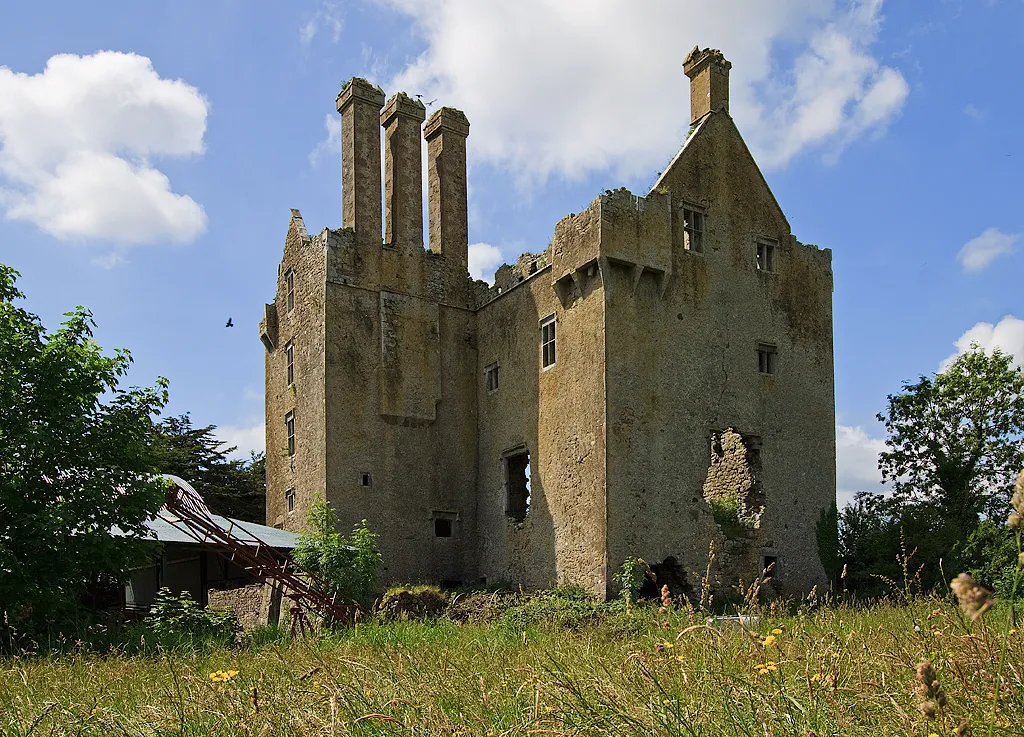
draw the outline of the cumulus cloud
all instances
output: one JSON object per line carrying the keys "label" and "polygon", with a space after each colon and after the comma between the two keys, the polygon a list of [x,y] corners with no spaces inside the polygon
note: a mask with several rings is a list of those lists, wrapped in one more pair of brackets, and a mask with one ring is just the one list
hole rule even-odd
{"label": "cumulus cloud", "polygon": [[198,90],[181,80],[161,79],[147,57],[105,50],[90,56],[63,54],[50,57],[42,73],[31,75],[0,67],[0,204],[9,219],[27,220],[60,240],[102,240],[125,246],[162,241],[189,242],[205,230],[207,219],[204,209],[190,197],[172,192],[168,178],[151,164],[152,157],[185,157],[202,154],[208,104]]}
{"label": "cumulus cloud", "polygon": [[1013,252],[1015,242],[1019,239],[1019,235],[1003,233],[996,228],[992,227],[987,229],[980,235],[967,242],[958,253],[957,257],[964,271],[971,273],[980,271],[1000,256],[1009,254]]}
{"label": "cumulus cloud", "polygon": [[251,452],[263,452],[265,448],[265,424],[262,420],[250,426],[220,426],[216,428],[215,435],[221,442],[224,447],[237,446],[237,450],[230,454],[229,458],[242,459],[248,459]]}
{"label": "cumulus cloud", "polygon": [[736,0],[730,3],[710,3],[693,0],[649,0],[643,3],[622,3],[611,0],[521,0],[515,3],[482,3],[472,0],[377,0],[409,16],[428,45],[424,53],[409,64],[388,84],[389,91],[404,89],[466,110],[472,120],[473,156],[507,167],[528,181],[556,174],[573,180],[606,168],[626,177],[648,174],[665,163],[684,138],[690,122],[688,84],[680,65],[692,45],[720,47],[733,63],[731,110],[762,163],[778,168],[806,149],[833,156],[856,137],[883,130],[903,105],[908,89],[900,72],[879,62],[871,52],[880,26],[881,0],[855,0],[852,6],[831,0]]}
{"label": "cumulus cloud", "polygon": [[340,39],[344,23],[339,4],[331,2],[323,2],[318,8],[299,28],[299,42],[304,46],[310,45],[316,36],[323,32],[329,33],[332,43],[337,43]]}
{"label": "cumulus cloud", "polygon": [[884,491],[881,474],[878,468],[878,455],[886,448],[884,440],[870,436],[861,426],[847,426],[837,423],[836,431],[837,447],[837,504],[841,508],[852,500],[857,491],[866,491],[877,493]]}
{"label": "cumulus cloud", "polygon": [[468,262],[470,275],[475,279],[481,279],[493,284],[494,272],[503,262],[504,257],[500,249],[487,243],[475,243],[469,245]]}
{"label": "cumulus cloud", "polygon": [[960,336],[954,343],[958,351],[943,360],[938,370],[945,371],[958,356],[972,350],[972,345],[976,345],[989,352],[996,348],[1015,357],[1015,365],[1024,368],[1024,320],[1006,314],[998,323],[979,322]]}
{"label": "cumulus cloud", "polygon": [[323,159],[333,156],[340,156],[341,144],[341,120],[338,114],[326,114],[324,120],[325,138],[318,142],[309,155],[310,166],[317,166]]}

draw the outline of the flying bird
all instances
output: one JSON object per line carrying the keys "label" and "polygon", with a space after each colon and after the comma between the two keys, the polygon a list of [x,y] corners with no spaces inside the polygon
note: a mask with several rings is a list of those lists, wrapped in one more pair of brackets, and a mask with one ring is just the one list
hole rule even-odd
{"label": "flying bird", "polygon": [[225,325],[225,327],[229,328],[233,327],[233,322],[232,318],[229,317]]}

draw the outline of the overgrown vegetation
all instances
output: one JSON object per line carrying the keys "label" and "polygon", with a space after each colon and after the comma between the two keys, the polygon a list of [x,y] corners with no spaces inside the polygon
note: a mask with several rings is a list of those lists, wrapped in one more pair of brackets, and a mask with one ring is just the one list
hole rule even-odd
{"label": "overgrown vegetation", "polygon": [[240,630],[236,620],[230,611],[219,611],[209,610],[201,606],[186,592],[175,594],[166,588],[161,588],[154,599],[146,624],[155,636],[157,645],[171,649],[184,646],[204,647],[210,644],[228,645],[233,643]]}
{"label": "overgrown vegetation", "polygon": [[327,502],[318,501],[309,509],[306,528],[301,534],[292,555],[301,567],[317,576],[340,600],[357,602],[365,608],[369,606],[382,562],[382,558],[376,544],[377,535],[368,528],[365,520],[354,526],[351,534],[347,538],[337,532],[338,524],[335,512]]}
{"label": "overgrown vegetation", "polygon": [[[758,617],[745,627],[707,625],[708,612],[678,604],[660,614],[655,604],[637,604],[631,612],[595,601],[578,591],[561,591],[523,601],[516,593],[496,599],[506,607],[488,622],[457,623],[447,616],[421,621],[368,620],[343,631],[292,641],[263,637],[232,648],[167,651],[157,657],[137,658],[114,653],[13,659],[0,674],[0,733],[23,737],[29,734],[263,736],[308,735],[507,735],[530,734],[623,735],[949,735],[967,719],[971,734],[1018,735],[1024,710],[1024,640],[1018,632],[1007,636],[1008,609],[998,606],[975,620],[943,598],[900,600],[859,608],[802,603],[748,608],[742,613]],[[933,708],[920,691],[919,664],[926,660],[943,695],[941,708]],[[559,621],[551,612],[585,612]]]}
{"label": "overgrown vegetation", "polygon": [[17,305],[24,295],[16,288],[17,272],[0,263],[0,650],[14,630],[47,629],[71,616],[87,582],[103,572],[114,576],[143,556],[138,539],[146,519],[156,512],[164,499],[164,487],[148,450],[152,432],[151,416],[158,413],[167,401],[166,381],[160,378],[153,388],[120,387],[132,359],[123,349],[108,357],[92,338],[94,323],[90,312],[81,306],[69,313],[59,329],[48,334],[38,318]]}
{"label": "overgrown vegetation", "polygon": [[989,354],[976,347],[957,358],[947,370],[905,385],[901,393],[890,396],[887,412],[879,415],[889,433],[886,450],[878,461],[884,477],[893,483],[893,495],[860,493],[839,517],[841,555],[849,573],[845,586],[864,595],[878,595],[885,589],[884,579],[900,579],[902,553],[914,551],[914,574],[925,589],[943,587],[957,571],[971,571],[983,584],[1004,593],[1015,569],[1013,536],[1003,523],[1010,500],[1014,475],[1024,463],[1024,373],[1013,365],[1011,357],[997,350]]}

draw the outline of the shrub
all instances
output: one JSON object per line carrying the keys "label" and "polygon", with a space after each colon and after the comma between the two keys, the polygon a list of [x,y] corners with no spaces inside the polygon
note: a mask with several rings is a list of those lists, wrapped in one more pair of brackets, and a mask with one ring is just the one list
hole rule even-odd
{"label": "shrub", "polygon": [[203,608],[186,591],[176,595],[166,588],[161,588],[156,595],[146,622],[148,628],[156,637],[159,644],[172,647],[184,644],[231,644],[241,629],[231,611],[214,611]]}
{"label": "shrub", "polygon": [[376,545],[377,535],[368,528],[365,520],[356,525],[348,538],[337,532],[337,517],[330,505],[322,501],[314,504],[307,516],[307,530],[301,532],[296,546],[293,551],[293,557],[298,564],[321,579],[331,593],[346,601],[354,601],[365,607],[369,604],[382,562],[382,557]]}
{"label": "shrub", "polygon": [[648,564],[642,559],[634,557],[628,557],[613,575],[613,580],[625,601],[628,609],[636,599],[645,576],[654,577]]}
{"label": "shrub", "polygon": [[449,602],[448,596],[436,586],[421,585],[393,587],[384,594],[378,607],[378,611],[387,619],[406,620],[422,619],[439,616],[447,609]]}

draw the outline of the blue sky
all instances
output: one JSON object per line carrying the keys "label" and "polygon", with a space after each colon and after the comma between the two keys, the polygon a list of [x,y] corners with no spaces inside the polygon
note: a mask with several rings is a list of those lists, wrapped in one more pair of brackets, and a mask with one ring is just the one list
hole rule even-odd
{"label": "blue sky", "polygon": [[263,303],[271,298],[290,207],[300,208],[311,233],[340,224],[340,168],[334,99],[343,81],[357,74],[383,86],[463,109],[470,120],[470,240],[474,270],[488,278],[500,262],[545,247],[557,221],[608,188],[623,186],[644,194],[682,142],[689,121],[688,84],[680,64],[694,44],[719,47],[732,62],[732,112],[800,240],[833,249],[839,488],[844,499],[857,488],[877,489],[874,461],[883,433],[873,417],[905,380],[930,372],[973,341],[1024,355],[1024,207],[1024,149],[1021,145],[1024,3],[1019,0],[934,0],[928,3],[820,0],[649,1],[520,0],[515,4],[467,0],[381,0],[266,2],[231,0],[78,3],[39,0],[0,8],[0,261],[20,270],[28,307],[54,328],[63,312],[81,303],[95,312],[101,346],[130,348],[135,359],[130,382],[150,385],[158,374],[171,379],[171,413],[191,412],[196,422],[218,424],[224,438],[247,448],[262,444],[263,351],[256,330]]}

